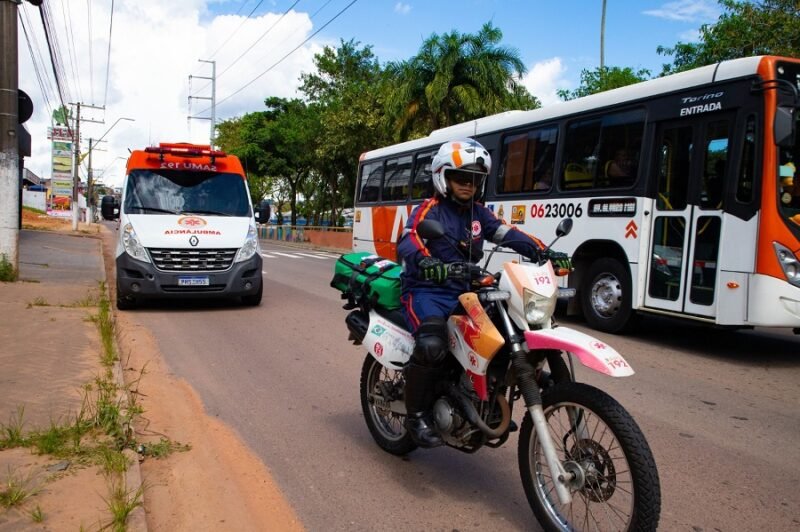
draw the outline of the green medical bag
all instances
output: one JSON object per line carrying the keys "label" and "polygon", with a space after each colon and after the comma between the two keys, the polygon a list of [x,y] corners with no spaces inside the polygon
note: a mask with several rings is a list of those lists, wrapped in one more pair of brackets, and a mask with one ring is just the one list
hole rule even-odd
{"label": "green medical bag", "polygon": [[396,309],[400,307],[401,284],[400,280],[401,266],[394,262],[376,255],[365,252],[343,254],[336,262],[331,286],[339,290],[356,301],[366,297],[373,304],[389,309]]}

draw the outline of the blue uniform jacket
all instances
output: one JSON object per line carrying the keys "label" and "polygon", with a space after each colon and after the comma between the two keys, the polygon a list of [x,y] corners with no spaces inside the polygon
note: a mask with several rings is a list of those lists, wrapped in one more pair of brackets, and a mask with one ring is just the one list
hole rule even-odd
{"label": "blue uniform jacket", "polygon": [[[471,206],[463,206],[438,195],[426,200],[412,211],[397,247],[398,257],[403,266],[401,277],[403,293],[420,289],[425,289],[444,294],[457,295],[464,292],[466,287],[463,280],[447,279],[442,285],[419,279],[418,263],[424,256],[433,256],[445,263],[471,261],[468,251],[470,244],[473,251],[473,262],[476,262],[474,250],[482,250],[485,239],[507,246],[525,256],[531,256],[532,246],[543,250],[545,246],[539,240],[522,232],[498,219],[493,212],[481,203],[475,202]],[[458,246],[463,252],[455,249],[451,238],[445,237],[435,240],[425,241],[416,232],[417,225],[424,219],[438,220],[444,227],[446,233],[462,244]]]}

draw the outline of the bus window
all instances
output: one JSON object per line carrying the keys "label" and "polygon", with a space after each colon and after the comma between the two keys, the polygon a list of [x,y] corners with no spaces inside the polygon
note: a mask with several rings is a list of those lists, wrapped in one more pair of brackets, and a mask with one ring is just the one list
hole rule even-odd
{"label": "bus window", "polygon": [[602,117],[573,123],[568,127],[561,185],[563,189],[628,187],[633,184],[637,176],[644,128],[645,114],[643,110],[635,110],[609,114]]}
{"label": "bus window", "polygon": [[729,123],[726,119],[709,123],[706,133],[706,143],[705,164],[702,179],[703,179],[700,203],[701,208],[719,210],[722,206],[722,196],[725,173],[727,166],[728,152]]}
{"label": "bus window", "polygon": [[359,202],[373,202],[378,201],[383,173],[383,161],[378,161],[364,164],[361,169],[361,186],[358,198]]}
{"label": "bus window", "polygon": [[659,158],[658,167],[659,172],[657,206],[659,210],[671,210],[682,211],[687,205],[687,188],[691,161],[692,143],[692,128],[687,126],[668,129],[664,132],[662,144],[658,154]]}
{"label": "bus window", "polygon": [[745,203],[749,203],[753,200],[755,171],[756,130],[755,117],[751,115],[747,117],[745,129],[745,134],[740,171],[737,182],[736,193],[736,199],[740,202]]}
{"label": "bus window", "polygon": [[548,127],[530,131],[526,134],[513,135],[508,137],[504,140],[502,160],[498,174],[497,193],[527,192],[539,190],[549,190],[551,183],[556,150],[558,131],[556,127]]}
{"label": "bus window", "polygon": [[385,170],[385,177],[382,196],[382,201],[405,201],[408,197],[409,183],[411,174],[412,156],[408,155],[397,158],[387,160]]}
{"label": "bus window", "polygon": [[434,190],[432,179],[431,163],[436,151],[428,153],[421,153],[417,155],[414,166],[412,193],[412,200],[427,198],[433,196]]}

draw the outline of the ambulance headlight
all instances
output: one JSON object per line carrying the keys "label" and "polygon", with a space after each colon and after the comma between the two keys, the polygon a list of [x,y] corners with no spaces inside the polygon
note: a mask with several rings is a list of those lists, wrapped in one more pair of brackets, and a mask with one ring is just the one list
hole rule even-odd
{"label": "ambulance headlight", "polygon": [[125,225],[122,231],[122,240],[123,246],[127,254],[133,258],[140,261],[149,263],[150,260],[146,250],[141,244],[134,230],[132,225],[129,223]]}
{"label": "ambulance headlight", "polygon": [[549,297],[542,296],[528,289],[523,289],[523,306],[526,321],[531,325],[543,325],[552,315],[554,311],[556,302],[556,293]]}
{"label": "ambulance headlight", "polygon": [[248,228],[248,232],[244,243],[236,255],[235,262],[241,262],[249,259],[257,253],[260,253],[260,247],[256,227],[252,225]]}

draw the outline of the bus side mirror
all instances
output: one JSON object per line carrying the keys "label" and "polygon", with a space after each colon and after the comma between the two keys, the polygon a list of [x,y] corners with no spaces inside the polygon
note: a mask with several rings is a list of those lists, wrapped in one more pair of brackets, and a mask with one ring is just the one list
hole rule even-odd
{"label": "bus side mirror", "polygon": [[776,112],[774,123],[774,139],[777,146],[791,148],[795,145],[796,126],[795,108],[786,106],[778,106]]}

